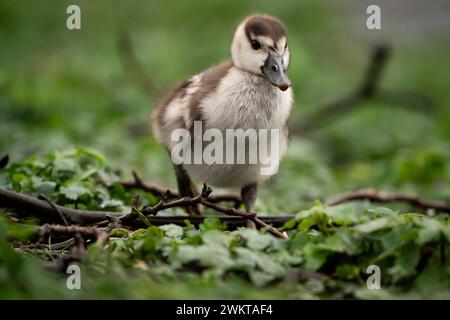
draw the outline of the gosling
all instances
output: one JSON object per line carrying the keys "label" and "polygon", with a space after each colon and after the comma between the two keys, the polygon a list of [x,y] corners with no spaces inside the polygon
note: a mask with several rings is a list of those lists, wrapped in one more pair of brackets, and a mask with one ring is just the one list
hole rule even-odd
{"label": "gosling", "polygon": [[[286,73],[290,60],[290,55],[285,27],[278,19],[265,15],[252,15],[245,18],[237,27],[231,45],[231,59],[208,69],[181,82],[158,104],[151,116],[151,126],[154,137],[171,153],[177,144],[172,135],[178,129],[184,129],[193,134],[186,148],[191,159],[195,157],[193,145],[203,137],[194,134],[194,125],[201,124],[202,130],[213,129],[225,136],[228,129],[238,130],[235,138],[225,138],[223,148],[224,158],[237,148],[226,149],[226,145],[235,141],[230,140],[246,134],[248,129],[277,129],[279,133],[278,139],[271,141],[277,143],[278,148],[277,152],[268,153],[272,164],[277,168],[280,161],[287,148],[288,136],[287,124],[293,103],[293,95],[290,81]],[[240,161],[232,163],[196,163],[178,161],[173,165],[180,195],[192,197],[198,194],[192,181],[203,183],[216,187],[240,190],[242,200],[247,212],[251,211],[256,199],[257,185],[277,172],[262,174],[262,162],[252,163]],[[249,158],[251,152],[255,151],[255,144],[246,139],[245,144],[247,148],[243,156]],[[191,208],[190,212],[198,213],[198,208]],[[205,146],[205,140],[200,143]]]}

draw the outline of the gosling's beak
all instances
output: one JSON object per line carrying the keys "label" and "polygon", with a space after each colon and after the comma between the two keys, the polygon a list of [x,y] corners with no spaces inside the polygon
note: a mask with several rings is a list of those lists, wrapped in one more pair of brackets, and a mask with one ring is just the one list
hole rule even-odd
{"label": "gosling's beak", "polygon": [[262,68],[262,71],[264,74],[273,85],[278,87],[280,90],[285,91],[291,86],[291,82],[287,76],[284,70],[284,65],[283,61],[282,56],[270,54],[265,64]]}

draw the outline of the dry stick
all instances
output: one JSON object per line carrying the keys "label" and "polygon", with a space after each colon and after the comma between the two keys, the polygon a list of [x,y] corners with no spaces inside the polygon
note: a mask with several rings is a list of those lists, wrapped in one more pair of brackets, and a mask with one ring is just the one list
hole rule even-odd
{"label": "dry stick", "polygon": [[39,227],[38,226],[38,231],[39,235],[61,235],[59,234],[65,235],[70,234],[68,235],[80,234],[84,236],[93,237],[97,238],[102,231],[99,229],[94,227],[74,226],[76,225],[68,226],[48,224],[45,224]]}
{"label": "dry stick", "polygon": [[[241,217],[237,216],[214,216],[209,216],[147,216],[147,220],[153,225],[157,225],[174,224],[181,226],[185,226],[187,219],[192,225],[197,226],[204,222],[205,219],[213,217],[219,219],[221,222],[226,224],[229,230],[232,230],[237,228],[246,226],[246,220]],[[276,228],[281,227],[287,222],[296,217],[293,215],[281,215],[279,216],[261,216],[257,218],[263,222]]]}
{"label": "dry stick", "polygon": [[41,238],[46,235],[71,235],[75,236],[75,243],[80,241],[81,238],[77,240],[77,237],[83,236],[90,238],[94,238],[99,245],[103,247],[106,243],[110,235],[109,233],[104,230],[95,227],[73,226],[52,225],[48,224],[43,225],[38,227],[37,233]]}
{"label": "dry stick", "polygon": [[[40,227],[42,232],[41,237],[47,233],[52,233],[65,234],[69,233],[74,235],[74,245],[72,246],[67,254],[60,255],[50,261],[44,262],[44,267],[49,270],[58,271],[67,271],[68,266],[76,262],[80,262],[84,260],[85,254],[85,242],[83,238],[80,233],[70,233],[69,227],[54,225],[45,225]],[[46,227],[47,229],[41,228]],[[85,228],[83,227],[77,227],[80,228]],[[77,231],[81,231],[81,229]],[[96,236],[99,234],[98,232]]]}
{"label": "dry stick", "polygon": [[16,212],[33,215],[45,221],[53,222],[57,221],[59,222],[61,218],[54,208],[55,207],[63,214],[67,221],[73,224],[86,225],[109,219],[108,216],[115,216],[119,217],[124,214],[116,212],[94,211],[85,211],[68,208],[54,204],[54,207],[48,203],[44,201],[22,194],[2,188],[0,188],[0,208],[12,209]]}
{"label": "dry stick", "polygon": [[340,204],[351,201],[360,200],[368,200],[374,202],[405,202],[410,204],[413,206],[424,209],[433,209],[439,211],[450,213],[450,204],[431,202],[420,198],[416,196],[403,194],[399,193],[387,193],[379,191],[372,189],[364,189],[353,192],[349,192],[345,194],[334,199],[332,199],[326,202],[326,205],[330,206],[334,206]]}
{"label": "dry stick", "polygon": [[38,199],[40,199],[46,201],[58,214],[61,218],[61,219],[64,223],[64,225],[68,226],[68,223],[62,212],[58,209],[54,203],[43,194],[39,193],[41,194],[38,194]]}
{"label": "dry stick", "polygon": [[153,194],[157,196],[165,197],[170,198],[179,198],[180,196],[178,192],[169,188],[164,187],[148,182],[143,181],[137,173],[137,172],[133,170],[132,173],[134,181],[119,181],[119,184],[123,185],[126,189],[136,188]]}
{"label": "dry stick", "polygon": [[[186,207],[200,204],[230,216],[236,216],[253,221],[258,226],[266,229],[273,234],[281,238],[286,239],[287,235],[279,231],[274,227],[269,225],[263,221],[256,217],[256,213],[252,213],[241,211],[235,208],[226,207],[209,202],[209,196],[213,189],[204,184],[202,191],[198,196],[192,198],[186,197],[169,202],[162,200],[152,207],[148,207],[141,210],[142,213],[146,215],[155,215],[158,211],[174,207]],[[137,185],[142,187],[143,182],[135,172],[133,172],[136,184]],[[129,214],[121,218],[121,220],[127,220],[134,214]]]}
{"label": "dry stick", "polygon": [[[205,206],[228,215],[228,217],[216,217],[233,227],[245,226],[245,218],[250,219],[263,228],[268,228],[269,231],[280,237],[286,236],[270,225],[281,225],[295,217],[293,216],[271,217],[258,218],[252,213],[248,213],[240,211],[234,208],[226,207],[215,204],[209,202],[209,194],[207,199],[203,191],[203,195],[193,198],[185,198],[176,200],[169,203],[161,203],[156,205],[158,210],[178,206],[192,205],[193,203],[200,203]],[[367,199],[376,202],[391,202],[395,201],[406,202],[414,206],[426,209],[432,209],[445,212],[450,213],[450,204],[430,202],[411,195],[399,194],[388,194],[379,192],[375,190],[368,189],[348,193],[340,197],[326,202],[327,205],[332,206],[350,201]],[[9,208],[17,212],[23,212],[52,221],[59,221],[60,217],[48,203],[15,192],[0,188],[0,208]],[[111,216],[116,218],[123,217],[123,214],[115,212],[87,211],[76,210],[55,205],[71,222],[76,221],[81,224],[100,223],[108,222]],[[152,216],[155,212],[155,207],[151,208],[145,208],[149,222],[156,225],[171,223],[183,225],[185,220],[189,220],[198,225],[207,217],[194,217],[178,216],[172,217]],[[76,230],[81,232],[85,229],[64,229],[66,233],[70,230]]]}
{"label": "dry stick", "polygon": [[27,249],[31,250],[38,249],[44,249],[59,250],[63,250],[68,248],[72,245],[74,244],[75,240],[74,238],[68,238],[70,239],[57,243],[50,244],[40,243],[36,243],[24,245],[19,246],[18,249]]}
{"label": "dry stick", "polygon": [[256,213],[253,213],[241,211],[235,208],[226,207],[216,204],[209,202],[209,196],[212,191],[212,189],[205,184],[204,185],[201,194],[195,197],[191,198],[187,198],[187,197],[170,202],[165,202],[162,200],[156,205],[152,207],[144,208],[141,213],[155,215],[159,211],[167,208],[176,207],[183,207],[196,205],[201,204],[214,210],[225,214],[231,216],[236,216],[253,221],[257,225],[262,228],[267,229],[271,233],[283,239],[287,239],[287,234],[281,232],[274,227],[268,224],[256,217]]}
{"label": "dry stick", "polygon": [[256,213],[251,213],[241,211],[234,208],[226,207],[216,204],[209,202],[209,198],[207,199],[202,199],[201,204],[205,206],[215,210],[226,214],[232,216],[237,216],[248,219],[254,222],[258,226],[262,228],[266,229],[271,233],[283,239],[287,239],[288,238],[286,233],[282,233],[273,226],[267,223],[256,217]]}
{"label": "dry stick", "polygon": [[[5,208],[18,213],[22,213],[26,215],[32,215],[45,221],[54,222],[60,222],[60,217],[51,206],[47,203],[29,196],[5,189],[0,187],[0,208]],[[88,225],[92,224],[103,225],[107,224],[111,218],[121,218],[125,215],[123,213],[103,211],[85,211],[73,209],[55,205],[65,216],[70,223],[82,225]],[[202,223],[207,216],[154,216],[150,215],[146,217],[153,225],[160,225],[173,223],[179,225],[185,225],[184,221],[189,220],[195,225]],[[286,215],[275,217],[259,217],[264,223],[280,226],[294,217],[293,215]],[[237,215],[236,216],[216,217],[228,225],[233,228],[245,226],[245,220]],[[184,201],[178,202],[178,204],[191,203],[184,199]],[[213,204],[207,204],[212,208]]]}
{"label": "dry stick", "polygon": [[[181,198],[178,192],[170,188],[161,186],[142,180],[136,171],[132,171],[134,181],[121,180],[116,183],[123,185],[127,189],[131,189],[136,188],[153,194],[157,196],[168,198]],[[222,202],[234,202],[236,206],[242,203],[241,197],[236,194],[226,194],[224,195],[210,195],[208,198],[209,202],[215,203]]]}
{"label": "dry stick", "polygon": [[209,196],[208,198],[206,198],[202,199],[200,203],[206,207],[210,208],[214,210],[225,214],[231,216],[236,216],[248,219],[253,219],[256,215],[256,213],[249,212],[245,212],[232,207],[227,207],[223,206],[210,202]]}

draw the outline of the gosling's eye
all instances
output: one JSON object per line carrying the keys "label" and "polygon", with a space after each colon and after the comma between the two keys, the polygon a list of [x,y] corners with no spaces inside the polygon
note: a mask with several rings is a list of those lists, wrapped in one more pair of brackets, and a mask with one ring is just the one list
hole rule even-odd
{"label": "gosling's eye", "polygon": [[259,41],[255,40],[251,40],[251,45],[252,49],[257,50],[261,48],[261,43],[260,45]]}

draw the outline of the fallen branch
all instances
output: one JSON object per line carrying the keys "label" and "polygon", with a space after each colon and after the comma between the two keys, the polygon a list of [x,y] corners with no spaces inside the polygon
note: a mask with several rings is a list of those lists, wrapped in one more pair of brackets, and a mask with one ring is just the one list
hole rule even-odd
{"label": "fallen branch", "polygon": [[43,194],[38,194],[38,199],[46,201],[58,214],[63,222],[65,226],[68,226],[68,223],[63,213],[58,209],[54,203]]}
{"label": "fallen branch", "polygon": [[[81,225],[91,225],[102,226],[107,225],[112,220],[116,219],[127,226],[134,227],[141,227],[146,225],[140,220],[131,214],[124,215],[123,213],[102,211],[85,211],[68,208],[54,204],[52,207],[48,202],[39,200],[32,197],[4,189],[0,187],[0,208],[7,208],[15,212],[36,216],[42,220],[48,222],[59,222],[61,218],[60,214],[64,215],[69,223]],[[184,198],[168,202],[163,201],[154,206],[142,209],[148,221],[152,224],[158,225],[170,223],[174,223],[184,225],[187,219],[196,225],[200,224],[206,217],[181,216],[175,217],[158,217],[153,215],[159,211],[169,208],[190,206],[194,204],[200,204],[230,216],[225,217],[216,217],[232,228],[245,226],[245,219],[250,219],[257,225],[280,237],[285,238],[285,235],[277,230],[270,224],[275,223],[276,226],[280,226],[295,216],[271,217],[266,217],[256,218],[256,213],[249,213],[232,208],[218,205],[209,202],[209,194],[212,189],[204,188],[202,194],[193,198]],[[69,232],[69,230],[84,230],[82,229],[60,229]],[[57,207],[58,213],[53,207]]]}
{"label": "fallen branch", "polygon": [[123,214],[115,212],[93,211],[83,211],[65,207],[54,204],[53,206],[47,202],[22,194],[2,188],[0,188],[0,208],[10,209],[15,212],[22,213],[26,215],[32,215],[46,222],[52,222],[52,223],[61,221],[61,217],[60,214],[63,214],[67,221],[72,224],[87,225],[108,219],[108,216],[114,216],[121,217]]}
{"label": "fallen branch", "polygon": [[[227,207],[209,202],[209,196],[213,189],[204,184],[202,191],[198,196],[191,198],[186,197],[169,202],[162,200],[154,206],[145,208],[140,211],[145,215],[155,215],[159,211],[169,208],[178,207],[189,207],[200,204],[230,216],[234,216],[251,220],[258,226],[265,229],[276,236],[287,240],[287,234],[281,232],[274,227],[268,224],[262,220],[256,217],[256,213],[251,213],[242,211],[235,208]],[[121,218],[121,220],[126,220],[130,219],[130,216],[134,216],[132,213]]]}
{"label": "fallen branch", "polygon": [[38,227],[38,233],[40,236],[53,235],[72,235],[79,234],[84,236],[89,237],[97,238],[101,232],[105,232],[100,229],[94,227],[74,226],[76,225],[69,226],[57,225],[45,224]]}
{"label": "fallen branch", "polygon": [[41,243],[34,243],[25,245],[21,245],[16,249],[24,250],[28,250],[30,251],[42,249],[45,250],[45,249],[53,251],[61,250],[62,251],[66,250],[72,246],[75,242],[75,240],[73,237],[61,242],[49,244]]}
{"label": "fallen branch", "polygon": [[[140,218],[129,214],[124,214],[116,212],[98,211],[85,211],[67,208],[36,199],[26,195],[0,188],[0,208],[8,208],[15,212],[36,216],[42,220],[55,223],[61,221],[61,215],[65,216],[69,223],[83,225],[96,225],[90,228],[76,226],[42,226],[43,230],[48,232],[97,236],[98,226],[106,226],[113,220],[118,221],[126,227],[146,227]],[[264,228],[278,237],[285,238],[285,234],[276,229],[295,217],[294,215],[287,215],[275,217],[259,217],[254,213],[243,212],[237,209],[216,204],[210,202],[211,188],[204,188],[199,196],[192,198],[184,198],[171,201],[161,200],[156,206],[143,208],[142,213],[146,215],[146,219],[153,225],[174,224],[184,226],[186,220],[197,226],[209,216],[154,216],[157,212],[169,208],[191,206],[195,204],[200,204],[228,216],[213,216],[227,224],[229,229],[246,226],[246,220],[252,220],[259,228]],[[333,206],[354,200],[367,200],[375,202],[405,202],[422,209],[432,209],[438,211],[450,213],[450,204],[432,202],[421,199],[415,196],[397,193],[390,194],[370,189],[366,189],[347,193],[332,200],[326,201],[326,205]],[[58,210],[53,209],[54,205]]]}
{"label": "fallen branch", "polygon": [[[248,219],[252,221],[261,228],[266,229],[271,233],[283,239],[287,239],[288,237],[286,233],[281,232],[271,225],[258,218],[255,213],[249,213],[238,210],[234,208],[226,207],[215,204],[208,202],[209,198],[201,200],[201,204],[205,206],[228,215],[242,217]],[[292,215],[291,219],[294,217]]]}
{"label": "fallen branch", "polygon": [[372,189],[364,189],[356,191],[347,193],[334,199],[332,199],[326,202],[326,205],[333,206],[347,202],[358,200],[368,200],[374,202],[405,202],[415,207],[426,210],[430,209],[450,213],[450,204],[440,203],[424,200],[416,196],[398,193],[387,193],[379,191]]}
{"label": "fallen branch", "polygon": [[[147,218],[150,223],[157,226],[169,224],[173,224],[181,226],[186,226],[186,221],[188,221],[193,225],[197,227],[202,223],[208,218],[217,218],[223,223],[227,225],[227,229],[232,230],[237,228],[246,226],[246,220],[240,217],[236,216],[218,216],[214,215],[206,216],[181,216],[148,216]],[[294,215],[283,215],[279,216],[259,216],[258,219],[261,220],[267,224],[277,228],[281,227],[287,222],[295,217]],[[137,223],[141,226],[146,226],[142,223]]]}

